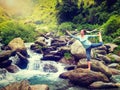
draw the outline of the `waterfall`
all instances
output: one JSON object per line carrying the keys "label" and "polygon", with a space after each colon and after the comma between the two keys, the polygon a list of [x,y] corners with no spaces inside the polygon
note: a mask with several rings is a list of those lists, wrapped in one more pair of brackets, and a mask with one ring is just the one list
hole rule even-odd
{"label": "waterfall", "polygon": [[[1,79],[3,80],[0,80],[0,87],[5,86],[13,82],[24,80],[26,79],[30,81],[31,84],[46,84],[50,85],[57,84],[56,82],[60,82],[59,75],[63,72],[65,72],[64,67],[66,66],[62,64],[54,61],[43,61],[39,59],[41,59],[43,55],[42,54],[38,54],[34,52],[31,49],[30,51],[30,47],[32,43],[26,43],[25,45],[27,49],[27,51],[30,57],[28,58],[29,62],[28,67],[25,69],[24,70],[22,69],[16,73],[11,73],[7,72],[5,77],[3,79],[2,76],[0,75],[1,76],[0,79]],[[10,58],[13,59],[17,58],[16,55],[15,58],[13,57]]]}

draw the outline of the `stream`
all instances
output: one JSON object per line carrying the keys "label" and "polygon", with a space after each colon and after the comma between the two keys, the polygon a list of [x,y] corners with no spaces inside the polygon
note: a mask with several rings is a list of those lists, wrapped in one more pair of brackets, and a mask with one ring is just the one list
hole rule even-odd
{"label": "stream", "polygon": [[[29,81],[30,85],[41,84],[47,84],[49,86],[50,90],[82,90],[80,89],[84,90],[88,90],[87,89],[79,87],[80,86],[75,86],[69,83],[69,81],[64,79],[60,79],[59,76],[59,75],[67,70],[64,69],[65,65],[54,61],[45,61],[39,60],[42,58],[42,54],[38,54],[33,52],[33,51],[30,50],[30,45],[33,43],[26,43],[25,46],[26,44],[27,51],[30,57],[28,58],[29,62],[28,66],[27,68],[23,70],[23,69],[16,73],[11,73],[7,72],[5,76],[6,77],[0,77],[0,87],[2,87],[14,82],[18,81],[27,80]],[[51,65],[52,69],[48,68],[45,68],[46,65]],[[14,58],[13,56],[12,59]]]}

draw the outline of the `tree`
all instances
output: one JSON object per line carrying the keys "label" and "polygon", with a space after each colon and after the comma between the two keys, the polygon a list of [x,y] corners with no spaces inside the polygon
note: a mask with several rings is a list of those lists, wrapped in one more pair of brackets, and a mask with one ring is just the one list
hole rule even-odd
{"label": "tree", "polygon": [[[57,17],[58,15],[58,22],[60,23],[65,22],[72,21],[73,18],[75,18],[73,17],[77,15],[78,9],[78,0],[62,0],[62,3],[58,4],[57,3],[57,8],[59,11]],[[59,6],[58,7],[58,5],[59,5]]]}

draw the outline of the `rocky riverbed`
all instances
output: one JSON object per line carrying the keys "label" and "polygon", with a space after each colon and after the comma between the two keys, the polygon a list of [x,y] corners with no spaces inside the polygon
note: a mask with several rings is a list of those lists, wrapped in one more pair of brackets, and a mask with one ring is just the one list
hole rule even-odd
{"label": "rocky riverbed", "polygon": [[[61,72],[59,76],[59,78],[66,79],[64,80],[69,80],[70,83],[74,85],[91,89],[97,89],[114,88],[119,89],[120,85],[119,81],[120,73],[119,67],[120,67],[119,62],[120,64],[120,56],[116,55],[112,53],[117,46],[117,45],[110,43],[104,44],[103,46],[93,49],[92,52],[91,66],[92,66],[90,71],[87,70],[87,63],[86,58],[85,51],[83,47],[79,41],[71,39],[68,35],[62,36],[57,36],[53,33],[47,33],[39,36],[36,40],[30,47],[31,50],[35,53],[41,54],[43,55],[41,59],[40,57],[38,60],[43,61],[56,61],[54,62],[65,64],[65,66],[66,72]],[[30,55],[28,54],[27,49],[25,46],[24,41],[20,38],[15,38],[6,46],[1,46],[0,59],[0,74],[1,72],[0,76],[1,80],[5,76],[6,72],[15,73],[19,72],[19,70],[27,68],[30,61],[29,60]],[[11,90],[6,88],[17,88],[12,90],[29,90],[29,88],[35,88],[31,90],[39,90],[38,87],[40,87],[40,85],[30,86],[29,85],[27,82],[28,81],[23,81],[18,83],[16,83],[20,85],[18,87],[14,86],[14,83],[5,87],[2,89],[0,90]],[[45,64],[44,67],[44,72],[58,72],[56,67],[53,66],[55,65],[49,64]],[[46,85],[43,85],[43,87],[45,86],[45,88],[40,90],[50,90],[48,89],[50,88]],[[27,86],[26,89],[20,89],[21,87],[25,85]],[[73,34],[76,34],[76,32],[73,32]],[[40,65],[36,66],[39,67],[39,66]],[[21,84],[25,83],[24,84],[24,85]]]}

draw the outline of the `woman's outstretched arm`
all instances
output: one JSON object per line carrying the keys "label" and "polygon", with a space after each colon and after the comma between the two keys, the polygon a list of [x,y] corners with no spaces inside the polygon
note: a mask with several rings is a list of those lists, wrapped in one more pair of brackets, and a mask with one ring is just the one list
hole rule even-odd
{"label": "woman's outstretched arm", "polygon": [[79,37],[76,36],[71,34],[70,32],[66,30],[66,33],[72,37],[79,40]]}

